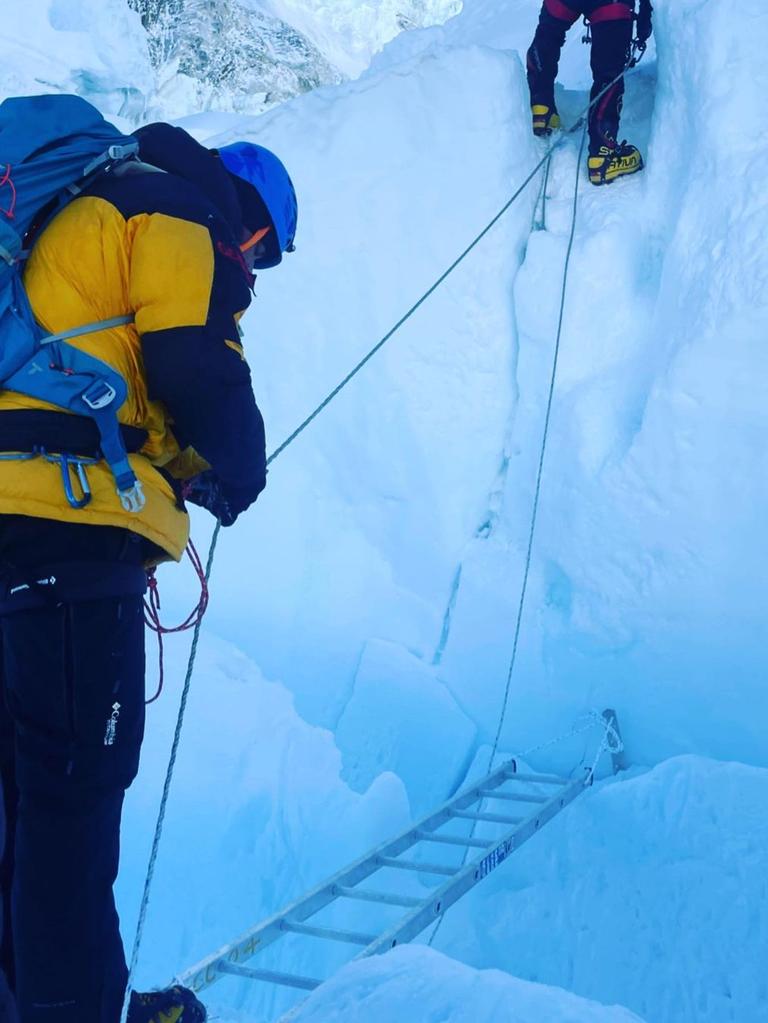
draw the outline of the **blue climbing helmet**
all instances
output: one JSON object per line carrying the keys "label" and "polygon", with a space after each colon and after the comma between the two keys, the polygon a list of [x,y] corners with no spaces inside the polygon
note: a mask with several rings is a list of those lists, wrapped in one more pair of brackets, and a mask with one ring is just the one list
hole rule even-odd
{"label": "blue climbing helmet", "polygon": [[[246,226],[253,230],[266,226],[262,219],[261,223],[248,221],[249,208],[262,204],[273,229],[272,236],[264,240],[268,242],[266,255],[255,263],[258,268],[276,267],[282,260],[283,252],[293,252],[298,213],[295,189],[284,165],[273,152],[257,144],[241,141],[219,149],[219,156],[227,170],[235,179],[245,183],[257,192],[257,203],[250,202],[249,189],[238,188]],[[251,216],[259,217],[257,212]]]}

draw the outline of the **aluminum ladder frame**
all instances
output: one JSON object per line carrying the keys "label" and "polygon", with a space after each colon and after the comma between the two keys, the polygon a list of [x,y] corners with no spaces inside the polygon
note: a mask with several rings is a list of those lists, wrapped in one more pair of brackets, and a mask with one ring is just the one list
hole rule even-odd
{"label": "aluminum ladder frame", "polygon": [[[277,913],[174,979],[198,994],[228,975],[312,992],[323,980],[242,965],[289,933],[361,946],[357,959],[380,954],[415,938],[467,893],[505,862],[509,856],[555,817],[592,784],[593,774],[589,768],[576,778],[518,772],[515,758],[460,792],[393,839],[382,844]],[[393,926],[379,934],[366,934],[327,927],[316,927],[306,921],[341,898],[401,907],[409,911]],[[423,899],[403,894],[379,892],[360,885],[384,867],[447,877],[443,885],[426,893]],[[417,845],[430,842],[478,851],[476,858],[466,858],[461,866],[453,867],[399,858]],[[440,828],[456,820],[511,825],[501,837],[488,841],[471,835],[440,835]],[[486,800],[534,805],[530,813],[522,818],[470,809]],[[615,711],[605,710],[603,718],[616,735],[620,734]],[[549,796],[522,789],[530,784],[555,788]],[[619,754],[610,750],[614,774],[623,767]],[[503,788],[511,782],[516,792]]]}

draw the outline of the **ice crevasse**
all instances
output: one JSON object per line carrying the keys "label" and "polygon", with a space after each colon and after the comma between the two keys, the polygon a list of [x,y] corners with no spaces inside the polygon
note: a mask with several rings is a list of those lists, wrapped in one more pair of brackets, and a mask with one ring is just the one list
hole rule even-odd
{"label": "ice crevasse", "polygon": [[[470,971],[416,948],[348,972],[303,1011],[354,1022],[358,1002],[383,1015],[412,997],[462,1021],[462,998],[483,1007],[500,998],[521,1018],[755,1023],[766,1010],[759,951],[767,948],[764,827],[756,814],[766,791],[764,600],[766,480],[766,252],[764,62],[761,50],[768,14],[759,0],[743,0],[737,21],[728,0],[658,0],[655,56],[629,82],[623,131],[647,153],[646,173],[605,191],[582,186],[530,588],[502,749],[522,749],[563,730],[588,706],[617,706],[635,775],[593,790],[447,918],[438,947],[472,966]],[[570,139],[553,158],[545,230],[531,232],[537,190],[533,187],[450,281],[271,471],[269,487],[251,515],[221,539],[214,592],[204,669],[190,709],[193,740],[182,762],[142,977],[156,983],[265,916],[444,796],[494,737],[522,571],[570,217],[578,139]],[[262,285],[244,326],[255,385],[274,446],[396,320],[497,210],[541,154],[530,134],[522,60],[537,13],[534,0],[476,1],[444,26],[399,37],[358,81],[305,96],[259,119],[191,117],[186,126],[215,145],[243,135],[273,146],[290,166],[303,202],[298,252]],[[124,897],[129,919],[165,733],[156,720],[133,802]],[[216,987],[212,1005],[226,1018],[276,1015],[283,998],[227,982]],[[584,105],[587,55],[575,40],[565,52],[559,101],[567,124]],[[330,959],[295,958],[290,948],[276,955],[275,967],[329,973]],[[185,583],[167,573],[168,604],[182,604]],[[540,991],[481,971],[490,966],[542,986]],[[186,912],[170,938],[164,925],[181,898]],[[568,767],[551,753],[536,766]]]}

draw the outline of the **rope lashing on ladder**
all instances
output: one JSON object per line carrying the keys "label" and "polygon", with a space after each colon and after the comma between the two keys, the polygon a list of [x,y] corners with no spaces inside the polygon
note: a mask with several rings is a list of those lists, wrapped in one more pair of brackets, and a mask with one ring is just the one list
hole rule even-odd
{"label": "rope lashing on ladder", "polygon": [[[267,468],[291,445],[351,382],[373,358],[402,328],[466,259],[510,209],[543,167],[547,166],[552,155],[563,143],[565,138],[583,125],[586,138],[587,120],[590,110],[638,60],[633,46],[633,56],[623,71],[592,100],[571,128],[549,144],[544,155],[509,199],[486,226],[429,288],[320,403],[271,454],[266,461]],[[208,587],[222,523],[217,522],[212,537],[202,583],[205,594],[205,606],[198,605],[185,627],[194,629],[186,675],[156,824],[134,940],[120,1022],[126,1023],[132,988],[146,921],[146,916],[172,781],[180,742],[203,619],[208,600]],[[511,681],[510,672],[502,712],[505,716]],[[501,732],[500,724],[492,756],[496,753]],[[547,414],[548,424],[554,390],[553,384]],[[569,256],[575,230],[574,220]],[[562,330],[562,310],[558,335]],[[539,470],[543,471],[543,452]]]}

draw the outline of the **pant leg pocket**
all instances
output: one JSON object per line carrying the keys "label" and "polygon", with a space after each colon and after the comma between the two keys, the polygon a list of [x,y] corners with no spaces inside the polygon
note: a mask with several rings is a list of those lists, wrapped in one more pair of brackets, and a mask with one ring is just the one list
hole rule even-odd
{"label": "pant leg pocket", "polygon": [[71,757],[73,738],[71,697],[67,690],[66,669],[66,621],[64,605],[60,605],[14,613],[1,619],[3,668],[8,712],[13,720],[20,757],[18,765],[20,786],[29,771],[64,777]]}
{"label": "pant leg pocket", "polygon": [[144,728],[144,627],[142,598],[133,596],[70,604],[69,631],[72,671],[74,721],[79,763],[77,769],[83,780],[98,786],[128,788],[136,774]]}

